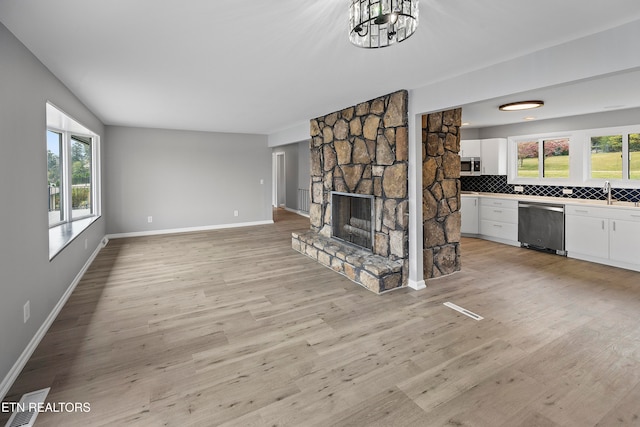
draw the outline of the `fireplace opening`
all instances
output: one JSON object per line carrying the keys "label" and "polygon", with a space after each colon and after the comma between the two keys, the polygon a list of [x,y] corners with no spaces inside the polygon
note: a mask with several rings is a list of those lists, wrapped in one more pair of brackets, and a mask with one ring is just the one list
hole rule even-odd
{"label": "fireplace opening", "polygon": [[336,192],[332,192],[332,236],[343,241],[356,245],[369,250],[373,249],[373,220],[374,216],[373,209],[373,196],[366,195]]}

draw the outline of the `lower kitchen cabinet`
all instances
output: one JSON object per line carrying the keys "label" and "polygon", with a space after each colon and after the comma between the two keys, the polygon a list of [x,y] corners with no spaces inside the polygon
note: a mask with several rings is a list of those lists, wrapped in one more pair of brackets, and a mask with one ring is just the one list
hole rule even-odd
{"label": "lower kitchen cabinet", "polygon": [[480,198],[479,223],[479,234],[486,239],[508,244],[519,246],[518,240],[518,202],[515,200],[511,200],[488,198]]}
{"label": "lower kitchen cabinet", "polygon": [[609,254],[609,235],[608,224],[609,220],[605,218],[566,214],[565,219],[565,247],[568,254],[571,255],[577,253],[600,258],[608,258]]}
{"label": "lower kitchen cabinet", "polygon": [[628,209],[574,206],[566,205],[565,233],[567,256],[640,271],[640,259],[638,255],[640,251],[640,209]]}
{"label": "lower kitchen cabinet", "polygon": [[609,256],[611,260],[627,263],[640,263],[640,215],[638,215],[638,221],[631,221],[614,219],[610,221],[610,249]]}
{"label": "lower kitchen cabinet", "polygon": [[461,196],[461,233],[469,235],[477,235],[479,231],[479,222],[478,215],[479,205],[477,197]]}

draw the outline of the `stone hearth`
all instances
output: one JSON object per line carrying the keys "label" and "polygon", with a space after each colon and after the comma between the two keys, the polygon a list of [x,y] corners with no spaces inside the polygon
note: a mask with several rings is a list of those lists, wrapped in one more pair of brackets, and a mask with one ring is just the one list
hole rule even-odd
{"label": "stone hearth", "polygon": [[374,292],[379,293],[402,286],[402,270],[403,264],[402,260],[393,260],[376,255],[369,251],[341,243],[310,230],[303,233],[292,233],[292,248],[343,275],[355,282]]}
{"label": "stone hearth", "polygon": [[[408,277],[408,138],[407,115],[408,93],[403,90],[384,96],[311,120],[310,124],[311,144],[311,181],[310,232],[292,235],[293,248],[344,275],[374,292],[379,293],[406,285]],[[372,252],[358,248],[331,238],[331,191],[374,196],[374,239]]]}

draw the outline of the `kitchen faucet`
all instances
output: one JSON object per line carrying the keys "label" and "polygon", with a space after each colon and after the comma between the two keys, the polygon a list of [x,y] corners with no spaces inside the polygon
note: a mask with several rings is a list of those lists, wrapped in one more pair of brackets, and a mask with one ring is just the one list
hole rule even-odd
{"label": "kitchen faucet", "polygon": [[607,179],[605,182],[604,180],[603,192],[607,194],[607,205],[612,205],[613,201],[612,196],[612,188],[611,184]]}

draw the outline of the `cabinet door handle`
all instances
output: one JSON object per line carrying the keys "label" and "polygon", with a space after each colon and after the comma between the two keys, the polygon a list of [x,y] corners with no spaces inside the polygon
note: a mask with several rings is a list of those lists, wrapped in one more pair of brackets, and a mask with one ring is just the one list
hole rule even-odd
{"label": "cabinet door handle", "polygon": [[616,222],[614,221],[612,223],[614,233],[616,230]]}
{"label": "cabinet door handle", "polygon": [[631,213],[631,217],[638,218],[640,218],[640,215],[632,214]]}
{"label": "cabinet door handle", "polygon": [[474,206],[477,206],[477,199],[474,199]]}
{"label": "cabinet door handle", "polygon": [[588,213],[588,210],[576,209],[575,208],[575,212],[584,213]]}
{"label": "cabinet door handle", "polygon": [[502,202],[493,202],[493,205],[500,206],[502,206]]}
{"label": "cabinet door handle", "polygon": [[493,227],[502,228],[502,225],[494,224]]}
{"label": "cabinet door handle", "polygon": [[605,222],[606,221],[602,220],[602,230],[606,229],[605,228]]}
{"label": "cabinet door handle", "polygon": [[501,213],[504,211],[500,210],[494,210],[494,213]]}

